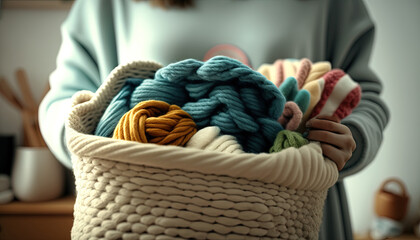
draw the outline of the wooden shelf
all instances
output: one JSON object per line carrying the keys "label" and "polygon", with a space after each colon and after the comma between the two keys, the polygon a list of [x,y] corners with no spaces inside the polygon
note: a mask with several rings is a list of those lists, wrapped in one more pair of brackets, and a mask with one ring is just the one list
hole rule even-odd
{"label": "wooden shelf", "polygon": [[43,215],[66,214],[72,214],[75,198],[76,197],[70,196],[51,201],[41,202],[34,202],[32,203],[15,201],[11,203],[3,205],[0,205],[0,215],[9,214],[38,214]]}
{"label": "wooden shelf", "polygon": [[[388,238],[386,239],[393,240],[419,240],[420,238],[419,238],[412,234],[403,234],[403,235],[396,237],[392,238]],[[372,238],[368,236],[359,236],[355,235],[354,238],[354,240],[372,240]]]}
{"label": "wooden shelf", "polygon": [[0,239],[11,239],[15,240],[26,239],[40,240],[57,239],[63,240],[70,239],[70,233],[73,223],[73,211],[75,196],[66,197],[52,201],[30,203],[17,201],[4,205],[0,205]]}

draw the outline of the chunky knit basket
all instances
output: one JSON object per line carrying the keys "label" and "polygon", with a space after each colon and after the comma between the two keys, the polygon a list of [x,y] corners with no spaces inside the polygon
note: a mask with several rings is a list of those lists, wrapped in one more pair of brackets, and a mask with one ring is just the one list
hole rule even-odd
{"label": "chunky knit basket", "polygon": [[74,223],[71,233],[73,239],[317,239],[322,217],[322,211],[328,188],[336,182],[338,174],[335,164],[322,156],[320,145],[316,143],[311,143],[300,148],[289,148],[277,153],[243,154],[222,153],[184,147],[149,144],[120,140],[92,135],[99,120],[113,97],[121,89],[127,77],[153,78],[154,74],[161,66],[153,62],[132,62],[118,67],[110,74],[106,82],[94,93],[83,91],[74,96],[74,104],[66,125],[67,143],[72,155],[77,194],[74,210]]}

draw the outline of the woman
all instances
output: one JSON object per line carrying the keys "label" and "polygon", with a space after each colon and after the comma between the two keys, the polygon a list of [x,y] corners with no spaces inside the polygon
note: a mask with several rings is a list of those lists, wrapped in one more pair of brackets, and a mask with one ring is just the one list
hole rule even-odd
{"label": "woman", "polygon": [[[366,10],[362,0],[345,0],[341,1],[329,0],[228,0],[196,0],[192,5],[179,1],[159,1],[164,8],[150,7],[149,3],[140,1],[78,0],[74,5],[67,19],[62,26],[63,41],[57,60],[57,67],[50,77],[51,90],[41,104],[39,113],[41,130],[51,150],[64,165],[71,169],[71,163],[65,142],[64,122],[70,109],[70,99],[74,93],[80,90],[87,90],[95,92],[113,68],[122,63],[139,59],[156,61],[164,65],[188,58],[202,59],[208,49],[219,44],[230,43],[245,51],[254,67],[283,58],[308,58],[314,61],[330,61],[333,68],[341,68],[360,84],[362,91],[362,100],[354,112],[340,123],[336,123],[327,118],[319,118],[312,121],[308,139],[322,142],[323,154],[336,162],[340,172],[340,180],[329,191],[324,209],[323,222],[320,233],[320,239],[353,239],[345,191],[342,179],[361,170],[374,158],[382,139],[382,132],[388,122],[388,110],[380,98],[381,84],[374,73],[369,69],[368,64],[374,36],[374,26]],[[182,9],[176,6],[176,2],[182,2]]]}

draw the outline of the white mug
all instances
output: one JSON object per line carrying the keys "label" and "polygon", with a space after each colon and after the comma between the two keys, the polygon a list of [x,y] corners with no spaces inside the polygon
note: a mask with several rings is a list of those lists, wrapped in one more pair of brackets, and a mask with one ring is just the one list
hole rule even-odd
{"label": "white mug", "polygon": [[22,147],[18,147],[16,150],[12,171],[12,188],[16,198],[22,201],[32,202],[37,201],[45,201],[55,199],[61,196],[64,191],[64,171],[63,167],[52,154],[48,148]]}

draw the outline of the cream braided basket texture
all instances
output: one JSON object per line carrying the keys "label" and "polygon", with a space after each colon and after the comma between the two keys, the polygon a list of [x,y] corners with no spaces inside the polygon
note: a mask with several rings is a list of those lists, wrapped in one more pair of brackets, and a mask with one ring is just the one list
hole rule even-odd
{"label": "cream braided basket texture", "polygon": [[73,107],[66,125],[67,143],[72,155],[73,168],[76,181],[77,196],[74,208],[74,223],[71,233],[73,239],[317,239],[322,216],[322,210],[328,188],[336,182],[338,174],[335,164],[322,156],[320,145],[316,143],[311,143],[298,149],[290,148],[278,153],[270,154],[266,153],[254,154],[249,153],[237,154],[215,152],[174,146],[164,146],[112,139],[92,135],[97,123],[111,100],[124,84],[127,77],[153,78],[155,71],[161,67],[158,63],[137,61],[125,64],[114,69],[104,84],[94,93],[83,91],[74,96]]}

